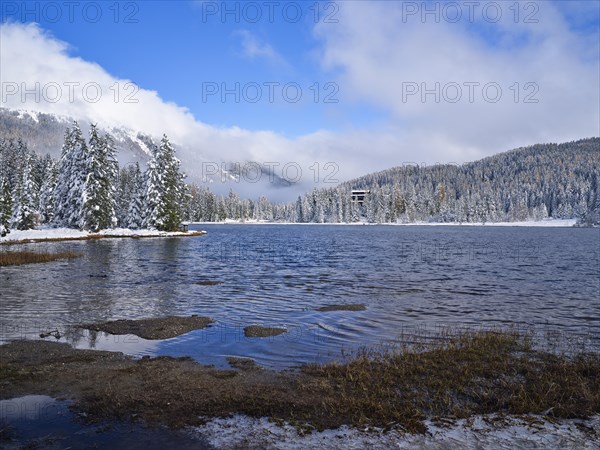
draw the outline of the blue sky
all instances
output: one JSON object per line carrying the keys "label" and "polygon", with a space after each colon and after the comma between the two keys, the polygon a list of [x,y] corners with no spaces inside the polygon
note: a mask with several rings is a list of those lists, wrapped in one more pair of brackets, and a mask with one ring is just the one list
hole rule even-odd
{"label": "blue sky", "polygon": [[[189,108],[198,120],[217,126],[238,126],[252,130],[271,130],[293,137],[320,129],[341,130],[357,123],[376,123],[380,114],[365,103],[349,109],[339,104],[342,92],[334,93],[335,77],[320,68],[318,57],[320,46],[314,35],[315,15],[314,2],[281,2],[281,6],[266,6],[261,2],[256,2],[260,9],[237,2],[172,1],[143,1],[139,2],[121,2],[117,8],[114,2],[98,3],[100,8],[80,6],[72,8],[74,20],[70,21],[68,7],[63,5],[61,20],[55,20],[55,9],[40,2],[19,2],[16,9],[3,7],[4,18],[26,22],[34,18],[57,38],[70,44],[70,54],[98,64],[117,78],[130,79],[142,88],[158,91],[163,99]],[[259,83],[263,92],[255,104],[241,98],[238,104],[230,93],[223,102],[219,94],[223,82],[227,89],[235,89],[235,84],[240,83],[239,93],[246,92],[250,99],[257,97],[255,87],[246,83]],[[287,102],[281,89],[289,82],[296,83],[302,90],[302,98],[296,103]],[[324,2],[318,20],[322,21],[331,14],[335,18],[335,11]],[[281,83],[273,86],[274,102],[269,102],[269,86],[262,83]],[[211,87],[202,83],[218,83],[218,94],[208,94]],[[286,92],[291,99],[296,95],[295,85]],[[339,103],[324,103],[327,94]],[[253,24],[258,10],[263,19]],[[95,20],[96,10],[101,10],[101,19]],[[300,10],[300,19],[294,18]],[[317,90],[320,97],[315,101]]]}
{"label": "blue sky", "polygon": [[[34,102],[17,94],[4,98],[4,83],[2,106],[56,113],[157,135],[166,132],[181,148],[181,158],[191,171],[204,161],[297,161],[308,175],[313,164],[337,163],[341,180],[406,163],[463,163],[513,148],[543,142],[561,142],[600,135],[600,1],[480,1],[470,18],[472,2],[356,1],[319,2],[319,17],[315,22],[315,2],[275,2],[271,21],[268,3],[204,1],[78,2],[71,21],[66,2],[1,2],[0,77],[8,86],[97,81],[107,91],[112,84],[132,81],[140,88],[135,105],[104,98],[97,104],[78,97],[74,101]],[[239,104],[230,93],[223,102],[219,93],[202,97],[207,87],[235,89],[236,82],[250,96],[256,97],[255,85],[263,91],[255,104],[241,97]],[[287,94],[294,97],[296,85],[302,90],[302,99],[296,103],[286,101],[281,87],[294,82]],[[277,83],[272,104],[266,83]],[[454,22],[452,7],[459,7],[463,17]],[[457,87],[462,90],[457,102],[450,98]],[[439,17],[424,15],[425,9],[439,11]],[[224,8],[240,13],[222,16]],[[301,5],[299,21],[291,18]],[[433,88],[443,95],[424,94]],[[327,93],[337,103],[325,103]],[[489,96],[500,88],[498,100]],[[98,9],[103,17],[93,21]],[[409,87],[418,91],[407,96]],[[253,20],[258,11],[263,19]]]}

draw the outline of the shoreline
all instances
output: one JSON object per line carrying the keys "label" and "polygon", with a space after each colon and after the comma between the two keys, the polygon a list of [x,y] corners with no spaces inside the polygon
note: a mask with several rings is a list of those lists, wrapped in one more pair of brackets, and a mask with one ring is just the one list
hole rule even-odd
{"label": "shoreline", "polygon": [[[238,414],[223,418],[206,418],[204,424],[177,429],[150,425],[140,421],[107,420],[91,421],[71,409],[71,401],[44,395],[26,395],[0,401],[4,429],[0,429],[0,442],[8,449],[37,448],[49,443],[50,448],[95,448],[99,442],[152,442],[151,448],[167,448],[175,446],[180,448],[259,449],[297,449],[316,448],[341,450],[365,448],[391,448],[417,450],[461,447],[469,449],[492,448],[512,448],[516,446],[534,449],[597,449],[596,441],[600,433],[600,414],[584,419],[555,419],[542,415],[477,415],[470,418],[451,421],[433,418],[426,418],[424,434],[406,432],[401,429],[388,429],[373,427],[367,429],[347,426],[320,431],[299,429],[295,424],[268,417],[259,418]],[[31,419],[40,424],[41,430],[31,427]],[[62,442],[60,447],[52,446],[57,442]],[[78,430],[76,434],[71,434],[74,427]]]}
{"label": "shoreline", "polygon": [[154,230],[138,230],[122,229],[104,230],[98,233],[92,233],[75,229],[55,228],[48,228],[46,229],[37,229],[20,231],[15,230],[0,239],[0,245],[13,245],[34,243],[47,242],[80,241],[106,239],[117,239],[128,238],[132,239],[153,238],[188,237],[201,236],[208,233],[202,230],[195,230],[184,232],[179,231],[175,232],[165,232]]}
{"label": "shoreline", "polygon": [[[89,240],[129,238],[133,239],[150,238],[187,237],[201,236],[208,233],[203,230],[198,230],[167,232],[154,230],[110,229],[95,233],[75,229],[59,228],[43,228],[28,230],[13,230],[5,236],[0,238],[0,246],[47,242],[80,241]],[[576,219],[546,219],[541,221],[481,223],[448,223],[426,222],[402,223],[371,223],[363,222],[341,223],[298,223],[258,221],[253,220],[241,221],[230,220],[215,222],[183,222],[187,225],[226,225],[239,226],[243,225],[254,226],[272,225],[277,226],[368,226],[415,227],[488,227],[573,228],[588,228],[576,226]]]}
{"label": "shoreline", "polygon": [[189,225],[267,225],[290,226],[296,225],[303,226],[401,226],[399,227],[409,226],[472,227],[521,227],[580,228],[576,226],[577,219],[546,219],[539,221],[499,222],[465,222],[461,223],[455,222],[427,222],[393,223],[346,222],[336,223],[313,223],[281,222],[248,220],[244,221],[238,220],[230,220],[211,222],[183,222]]}
{"label": "shoreline", "polygon": [[289,424],[301,434],[346,428],[395,431],[417,435],[427,433],[427,421],[433,418],[447,425],[462,419],[468,421],[481,415],[518,416],[539,416],[551,421],[577,418],[585,420],[600,414],[600,381],[596,375],[600,369],[600,354],[582,353],[570,357],[532,349],[530,337],[515,332],[499,331],[460,333],[448,337],[447,341],[428,344],[414,349],[400,348],[380,352],[366,350],[342,362],[303,365],[297,370],[273,370],[233,358],[229,368],[221,369],[199,363],[189,357],[149,356],[137,358],[115,351],[76,349],[67,344],[42,340],[17,340],[0,346],[0,383],[3,387],[0,399],[12,399],[27,395],[44,395],[72,400],[74,410],[92,420],[141,421],[146,424],[165,426],[174,429],[201,426],[211,421],[241,415],[256,419],[271,418],[279,425]]}

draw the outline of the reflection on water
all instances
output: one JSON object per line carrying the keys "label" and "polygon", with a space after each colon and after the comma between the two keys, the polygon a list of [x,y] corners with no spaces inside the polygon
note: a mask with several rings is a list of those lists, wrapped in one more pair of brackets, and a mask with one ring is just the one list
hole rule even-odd
{"label": "reflection on water", "polygon": [[35,449],[39,448],[60,450],[68,448],[109,448],[115,450],[178,448],[176,449],[199,449],[212,448],[201,435],[191,436],[180,432],[158,427],[153,428],[130,422],[97,422],[85,423],[84,416],[71,411],[67,401],[59,401],[45,395],[28,395],[12,399],[0,400],[0,429],[2,433],[0,440],[3,449]]}
{"label": "reflection on water", "polygon": [[[61,339],[82,347],[115,350],[133,354],[192,355],[201,361],[222,365],[226,355],[250,356],[267,365],[279,367],[336,357],[343,351],[366,345],[386,344],[420,330],[434,330],[443,326],[487,327],[512,325],[522,328],[587,336],[583,343],[597,346],[600,339],[600,229],[349,226],[257,226],[213,225],[201,227],[210,232],[201,238],[147,239],[123,239],[37,244],[46,248],[82,251],[83,258],[49,263],[0,269],[0,339],[35,338],[42,332],[60,329]],[[132,336],[73,334],[67,325],[93,321],[192,314],[208,316],[217,321],[212,326],[166,341],[148,341]],[[285,326],[289,333],[267,339],[245,338],[242,328],[248,325]],[[367,311],[316,312],[315,307],[340,303],[365,303]]]}
{"label": "reflection on water", "polygon": [[135,335],[128,334],[124,335],[112,335],[108,333],[83,329],[76,327],[65,327],[64,340],[74,347],[84,349],[93,349],[97,350],[121,352],[134,355],[150,355],[155,353],[160,344],[160,341],[144,339]]}

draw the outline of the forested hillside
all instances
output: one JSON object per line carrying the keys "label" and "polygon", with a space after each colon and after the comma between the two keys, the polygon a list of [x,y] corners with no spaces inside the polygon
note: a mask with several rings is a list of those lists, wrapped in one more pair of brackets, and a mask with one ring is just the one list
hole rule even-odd
{"label": "forested hillside", "polygon": [[562,218],[582,218],[598,212],[600,172],[600,138],[593,138],[561,144],[542,144],[503,153],[461,166],[439,165],[428,167],[399,167],[368,175],[341,185],[341,190],[366,189],[371,191],[365,213],[373,221],[417,220],[453,222],[517,221],[547,217]]}
{"label": "forested hillside", "polygon": [[[206,221],[229,219],[254,219],[271,221],[327,223],[360,222],[380,223],[443,222],[488,222],[540,220],[546,218],[577,218],[583,224],[598,224],[600,220],[600,197],[598,184],[600,180],[600,138],[594,138],[561,144],[543,144],[511,151],[460,166],[450,165],[396,167],[343,183],[335,188],[317,189],[298,198],[296,202],[284,204],[271,203],[264,197],[256,201],[242,200],[233,192],[224,199],[218,198],[206,189],[194,188],[189,213],[191,220]],[[358,199],[351,194],[354,189],[367,191],[365,196]]]}
{"label": "forested hillside", "polygon": [[[561,144],[542,144],[514,150],[460,166],[448,165],[398,167],[361,177],[330,188],[312,190],[291,203],[273,203],[263,196],[258,199],[245,199],[232,190],[227,196],[217,195],[205,186],[184,183],[174,148],[165,136],[160,145],[148,143],[152,158],[144,172],[137,163],[119,169],[115,156],[114,141],[110,135],[101,135],[93,125],[87,141],[76,123],[65,135],[59,160],[32,152],[24,140],[0,139],[0,234],[11,228],[26,229],[42,224],[94,230],[114,227],[176,229],[182,220],[195,221],[252,220],[303,223],[348,223],[359,222],[382,223],[444,222],[448,223],[529,221],[549,218],[575,218],[583,225],[600,224],[600,137]],[[364,195],[352,194],[360,189]]]}

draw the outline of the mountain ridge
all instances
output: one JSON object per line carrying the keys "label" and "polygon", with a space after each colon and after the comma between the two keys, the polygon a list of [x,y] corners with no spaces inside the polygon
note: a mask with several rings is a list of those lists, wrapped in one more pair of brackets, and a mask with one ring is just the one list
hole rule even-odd
{"label": "mountain ridge", "polygon": [[584,151],[596,151],[600,153],[600,137],[589,137],[561,143],[552,142],[546,143],[539,143],[528,146],[519,147],[494,154],[480,159],[459,164],[443,163],[430,165],[422,164],[407,164],[369,173],[340,183],[340,186],[356,187],[360,187],[364,179],[371,177],[376,178],[380,176],[384,177],[394,172],[396,173],[405,170],[431,170],[432,168],[449,167],[453,167],[457,168],[461,167],[476,166],[494,161],[499,158],[504,158],[516,155],[522,156],[526,153],[539,149],[547,150],[553,147],[557,150],[570,150],[573,146],[577,146],[581,144],[590,144],[594,146],[594,149],[587,149]]}
{"label": "mountain ridge", "polygon": [[[65,116],[21,109],[12,109],[1,107],[0,112],[0,133],[3,139],[21,139],[27,142],[29,148],[41,155],[47,154],[56,159],[60,157],[60,153],[64,139],[65,130],[77,121],[84,130],[89,128],[91,123],[87,121]],[[151,156],[147,141],[155,143],[151,137],[135,131],[122,128],[110,127],[100,127],[100,131],[113,137],[120,165],[127,165],[137,162],[144,166]]]}
{"label": "mountain ridge", "polygon": [[[21,139],[27,143],[29,149],[34,151],[41,156],[48,154],[55,159],[59,159],[64,140],[65,130],[71,127],[76,120],[82,130],[88,130],[93,122],[66,116],[22,109],[13,109],[0,107],[0,138],[16,140]],[[138,163],[144,169],[151,157],[152,146],[156,146],[160,140],[162,133],[153,136],[132,129],[112,125],[97,127],[102,134],[109,134],[113,139],[117,152],[117,158],[120,165],[126,166]],[[190,180],[200,184],[205,181],[222,193],[227,193],[231,185],[239,187],[247,179],[253,178],[246,173],[249,162],[253,168],[257,164],[247,160],[243,165],[239,163],[217,164],[217,173],[208,175],[194,171],[187,173]],[[263,187],[275,190],[279,190],[291,187],[295,184],[279,175],[264,165],[258,164],[261,173],[260,180],[268,180]],[[183,147],[176,142],[172,143],[178,154],[182,153]],[[251,183],[246,183],[245,188],[249,191],[257,191]],[[200,155],[196,155],[199,159],[204,160]],[[186,167],[186,161],[182,161]]]}

